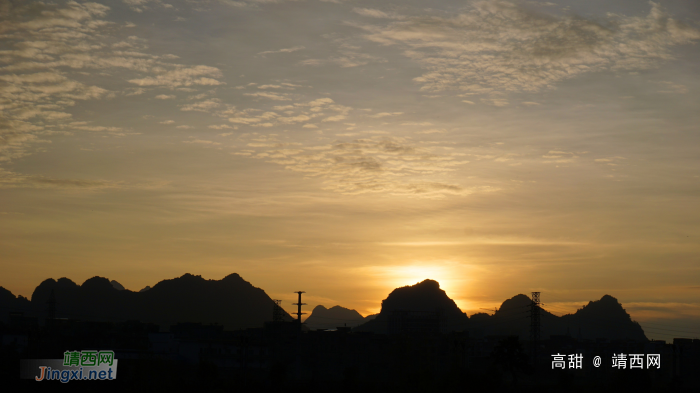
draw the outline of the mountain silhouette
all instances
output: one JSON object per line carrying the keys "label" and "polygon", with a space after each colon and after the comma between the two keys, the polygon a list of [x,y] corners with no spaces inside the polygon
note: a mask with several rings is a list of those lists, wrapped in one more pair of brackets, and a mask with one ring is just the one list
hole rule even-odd
{"label": "mountain silhouette", "polygon": [[[474,336],[489,335],[518,336],[520,339],[529,340],[530,336],[530,313],[532,301],[529,297],[523,294],[519,294],[509,299],[505,300],[493,315],[482,313],[473,314],[470,318],[470,330]],[[558,329],[553,327],[558,317],[541,308],[540,310],[541,334],[541,339],[546,339],[552,334],[561,334]]]}
{"label": "mountain silhouette", "polygon": [[[382,303],[381,311],[375,319],[359,326],[353,330],[380,333],[388,333],[392,314],[403,311],[417,313],[440,312],[440,331],[444,332],[451,331],[468,330],[472,336],[477,337],[488,335],[505,336],[516,336],[524,340],[529,340],[531,325],[530,314],[532,301],[527,295],[519,294],[504,301],[494,314],[478,313],[468,318],[439,286],[439,282],[432,280],[425,280],[420,283],[395,289]],[[643,330],[637,322],[631,320],[629,315],[615,298],[606,294],[599,300],[590,302],[575,313],[559,317],[551,313],[544,308],[540,308],[540,339],[547,339],[551,336],[571,336],[576,338],[589,339],[605,338],[612,340],[618,339],[647,340]]]}
{"label": "mountain silhouette", "polygon": [[[646,341],[647,339],[640,325],[636,322],[632,321],[629,315],[615,298],[609,295],[604,295],[600,300],[591,302],[573,314],[569,314],[559,317],[547,311],[545,305],[540,311],[541,339],[546,339],[553,335],[570,336],[575,338],[590,339],[602,338],[611,339],[629,339]],[[500,308],[492,315],[481,313],[472,315],[470,319],[470,329],[477,335],[516,335],[526,341],[530,336],[530,321],[531,299],[525,295],[520,294],[503,302]]]}
{"label": "mountain silhouette", "polygon": [[115,289],[120,290],[125,290],[125,287],[115,280],[113,280],[110,282]]}
{"label": "mountain silhouette", "polygon": [[8,320],[9,313],[20,313],[31,314],[33,310],[31,302],[26,298],[20,295],[16,297],[8,290],[3,287],[0,287],[0,321],[7,322]]}
{"label": "mountain silhouette", "polygon": [[366,321],[364,317],[355,310],[348,309],[337,305],[328,309],[322,305],[318,305],[313,310],[310,316],[303,322],[311,329],[333,329],[337,327],[348,326],[353,327]]}
{"label": "mountain silhouette", "polygon": [[464,329],[468,324],[468,316],[461,311],[453,300],[449,298],[444,290],[440,289],[439,283],[434,280],[427,279],[414,285],[401,287],[392,291],[386,299],[382,301],[381,310],[375,319],[369,321],[355,328],[356,331],[365,331],[379,333],[388,333],[391,318],[402,312],[421,313],[428,315],[434,313],[439,316],[439,330],[444,332]]}
{"label": "mountain silhouette", "polygon": [[[92,277],[79,286],[65,277],[58,280],[47,279],[36,288],[32,296],[31,303],[34,312],[41,317],[46,318],[46,304],[53,289],[56,300],[56,316],[61,317],[89,320],[119,321],[137,320],[159,324],[162,328],[181,322],[219,323],[226,329],[238,329],[262,326],[267,321],[271,321],[274,303],[262,289],[253,286],[235,273],[220,280],[208,280],[189,274],[173,279],[161,281],[147,291],[137,292],[116,289],[112,282],[102,277]],[[283,317],[287,320],[293,320],[286,312]]]}
{"label": "mountain silhouette", "polygon": [[610,339],[626,339],[645,340],[647,339],[642,328],[636,321],[632,321],[630,316],[618,301],[617,299],[609,295],[604,295],[599,301],[591,301],[586,305],[575,313],[562,316],[560,329],[565,328],[578,337],[579,331],[582,338],[591,338],[604,337]]}
{"label": "mountain silhouette", "polygon": [[[56,317],[117,322],[131,320],[155,323],[166,329],[171,325],[182,322],[217,323],[229,330],[259,327],[272,319],[274,303],[262,289],[255,287],[235,273],[220,280],[208,280],[189,274],[173,279],[165,280],[136,292],[125,289],[118,283],[102,277],[93,277],[79,285],[67,278],[47,279],[35,288],[30,300],[22,296],[15,296],[5,288],[0,287],[0,320],[7,321],[11,312],[37,317],[42,323],[48,316],[48,301],[53,291],[56,302]],[[313,329],[355,326],[354,331],[389,333],[390,322],[402,315],[412,317],[429,315],[439,319],[439,330],[443,332],[468,330],[473,337],[488,335],[518,336],[524,340],[529,339],[531,299],[522,293],[504,301],[494,314],[478,313],[468,317],[434,280],[425,280],[414,285],[394,289],[382,303],[380,313],[363,318],[357,311],[338,306],[331,307],[317,306],[306,321],[306,325]],[[540,337],[544,340],[554,335],[588,339],[606,338],[612,340],[619,339],[648,340],[639,324],[631,319],[618,300],[607,294],[599,300],[590,302],[574,313],[559,317],[547,311],[545,306],[540,310],[541,332]],[[285,312],[282,317],[290,322],[293,318]]]}

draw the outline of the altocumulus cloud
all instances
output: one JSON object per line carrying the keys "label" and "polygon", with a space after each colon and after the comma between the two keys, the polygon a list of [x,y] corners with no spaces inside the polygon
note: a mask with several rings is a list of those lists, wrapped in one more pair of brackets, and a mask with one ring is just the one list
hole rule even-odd
{"label": "altocumulus cloud", "polygon": [[289,143],[276,134],[261,135],[257,134],[249,134],[247,148],[255,149],[242,151],[244,155],[285,166],[286,169],[304,174],[308,177],[318,177],[323,179],[325,189],[345,194],[384,193],[432,198],[440,198],[446,195],[467,195],[475,192],[496,191],[495,187],[477,187],[467,188],[445,181],[425,181],[426,175],[435,180],[440,175],[455,171],[457,167],[468,163],[460,153],[436,153],[437,147],[416,146],[406,138],[384,135],[377,135],[366,138],[343,141],[337,140],[326,145],[316,145],[310,146],[299,143]]}
{"label": "altocumulus cloud", "polygon": [[[433,91],[456,89],[473,94],[515,91],[536,91],[549,87],[563,80],[587,73],[605,70],[633,70],[653,68],[660,61],[672,59],[671,48],[676,45],[691,43],[700,38],[700,32],[670,17],[659,4],[651,2],[651,9],[645,17],[634,17],[609,14],[605,21],[599,22],[578,17],[546,15],[526,10],[509,1],[480,1],[472,4],[468,10],[452,17],[422,16],[394,18],[381,25],[376,18],[385,18],[389,15],[378,10],[357,12],[372,19],[373,23],[353,24],[366,32],[365,39],[386,45],[401,46],[404,55],[421,64],[426,72],[413,80],[423,85],[422,90]],[[505,100],[490,102],[495,105],[506,105]]]}
{"label": "altocumulus cloud", "polygon": [[[5,1],[0,8],[0,33],[3,43],[0,53],[0,61],[5,64],[0,70],[0,162],[6,162],[31,154],[31,144],[48,141],[40,137],[58,134],[69,135],[74,131],[102,132],[111,136],[125,136],[133,133],[114,126],[107,127],[74,120],[69,110],[80,101],[109,99],[120,95],[127,96],[143,94],[152,89],[160,88],[179,89],[207,88],[224,84],[218,79],[222,74],[218,68],[202,65],[185,65],[172,62],[179,57],[172,55],[153,55],[146,52],[145,40],[129,34],[131,25],[122,26],[104,19],[111,9],[103,4],[69,2],[59,4],[36,3],[15,5]],[[99,188],[113,187],[110,183],[70,181],[56,181],[45,178],[3,172],[3,187],[16,186],[22,182],[33,185]],[[102,79],[86,77],[103,73],[107,70],[124,79],[114,92],[87,82]],[[215,102],[205,103],[181,108],[185,110],[208,110]],[[127,3],[133,6],[168,5],[160,2],[132,1]],[[175,95],[158,94],[157,99],[176,99]]]}

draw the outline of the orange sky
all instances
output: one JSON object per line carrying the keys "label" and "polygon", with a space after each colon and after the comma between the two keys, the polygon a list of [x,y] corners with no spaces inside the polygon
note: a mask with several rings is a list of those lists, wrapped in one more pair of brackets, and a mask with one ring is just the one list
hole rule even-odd
{"label": "orange sky", "polygon": [[188,272],[216,280],[235,272],[292,310],[293,291],[305,290],[309,310],[316,305],[352,307],[364,315],[379,312],[380,303],[393,288],[434,278],[468,314],[490,309],[518,293],[542,292],[543,303],[562,314],[609,293],[620,300],[635,320],[655,322],[660,334],[675,326],[685,332],[700,319],[700,223],[699,96],[697,9],[685,2],[607,4],[564,0],[546,4],[510,1],[410,3],[246,2],[175,2],[172,8],[161,2],[91,2],[1,6],[0,95],[0,286],[27,297],[44,278],[68,277],[78,283],[96,275],[114,279],[133,291]]}

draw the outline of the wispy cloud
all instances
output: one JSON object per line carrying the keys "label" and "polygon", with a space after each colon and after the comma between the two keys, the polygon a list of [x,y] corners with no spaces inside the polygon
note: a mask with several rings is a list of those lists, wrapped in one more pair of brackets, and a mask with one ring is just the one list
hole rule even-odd
{"label": "wispy cloud", "polygon": [[124,182],[113,182],[101,180],[75,179],[60,179],[41,176],[35,176],[19,174],[14,172],[4,170],[0,167],[0,188],[43,188],[66,189],[90,189],[94,190],[98,189],[117,188],[125,186]]}
{"label": "wispy cloud", "polygon": [[[0,147],[0,161],[8,161],[31,154],[30,146],[43,140],[37,136],[76,131],[103,132],[112,136],[122,136],[134,133],[114,126],[79,124],[70,109],[79,101],[111,99],[118,95],[131,96],[144,94],[152,88],[174,88],[190,86],[214,86],[224,83],[214,78],[221,77],[221,71],[214,67],[199,65],[192,66],[173,63],[178,57],[173,55],[154,55],[147,53],[145,40],[130,34],[131,25],[121,26],[105,19],[111,8],[95,3],[79,3],[71,1],[63,4],[34,3],[30,5],[0,6],[0,33],[3,37],[4,48],[0,52],[0,57],[6,65],[0,69]],[[99,81],[105,78],[86,78],[87,75],[102,76],[108,70],[117,70],[130,83],[112,84],[119,91],[112,91],[105,87],[89,84],[84,81]],[[152,5],[168,6],[158,1],[126,0],[129,6],[143,8]],[[175,100],[174,94],[159,94],[154,97],[160,100]],[[116,43],[109,35],[124,35]],[[192,110],[198,109],[194,104]]]}
{"label": "wispy cloud", "polygon": [[402,112],[382,112],[372,115],[371,115],[368,117],[375,118],[380,118],[394,116],[402,115],[404,113]]}
{"label": "wispy cloud", "polygon": [[662,89],[658,91],[659,93],[680,94],[685,94],[689,92],[687,86],[668,81],[659,82]]}
{"label": "wispy cloud", "polygon": [[279,49],[280,50],[275,50],[259,52],[258,55],[262,55],[280,53],[290,53],[298,51],[305,49],[305,47],[303,46],[294,46],[294,47]]}
{"label": "wispy cloud", "polygon": [[[601,70],[628,70],[649,69],[664,61],[672,58],[671,50],[673,46],[690,43],[700,39],[700,31],[670,17],[659,4],[651,2],[651,11],[645,17],[633,17],[610,14],[604,22],[572,16],[559,16],[535,13],[508,1],[476,1],[464,12],[452,17],[432,15],[379,24],[365,24],[355,25],[367,32],[366,39],[386,45],[402,46],[405,55],[422,65],[426,72],[414,80],[422,85],[422,90],[437,91],[454,89],[474,93],[533,91],[549,88],[566,79]],[[378,18],[388,17],[386,13],[377,10],[355,9],[357,13]],[[506,101],[492,99],[484,101],[497,106],[505,105]]]}
{"label": "wispy cloud", "polygon": [[547,160],[542,163],[553,163],[557,164],[562,163],[572,163],[576,161],[582,154],[586,154],[589,152],[571,152],[556,150],[551,150],[546,153],[541,157]]}
{"label": "wispy cloud", "polygon": [[290,99],[285,94],[269,92],[258,92],[254,93],[245,93],[244,95],[252,97],[261,98],[266,98],[271,100],[280,101],[289,101]]}
{"label": "wispy cloud", "polygon": [[175,69],[167,71],[159,75],[143,78],[129,80],[129,82],[140,86],[160,86],[173,88],[183,86],[201,85],[202,86],[216,86],[224,83],[212,78],[221,76],[221,71],[217,68],[203,65],[193,66],[188,66],[174,65]]}
{"label": "wispy cloud", "polygon": [[454,171],[457,167],[468,163],[458,153],[437,154],[434,148],[415,145],[405,138],[380,135],[346,141],[336,141],[326,145],[300,146],[290,149],[285,146],[291,146],[277,135],[261,137],[254,134],[249,137],[258,142],[247,143],[248,147],[256,148],[255,154],[245,154],[255,158],[282,165],[289,170],[303,173],[309,177],[319,177],[323,179],[326,189],[345,194],[380,193],[414,196],[426,198],[439,198],[449,195],[468,195],[475,192],[496,191],[494,187],[474,187],[468,188],[446,181],[425,180],[428,176],[434,179],[436,176]]}
{"label": "wispy cloud", "polygon": [[190,104],[182,105],[180,108],[181,111],[191,111],[206,112],[210,112],[217,108],[221,106],[219,99],[211,99],[202,101]]}
{"label": "wispy cloud", "polygon": [[158,6],[167,8],[171,8],[172,5],[165,3],[161,0],[122,0],[122,2],[126,4],[131,10],[136,12],[141,13],[151,8],[151,7]]}
{"label": "wispy cloud", "polygon": [[398,20],[405,19],[405,17],[392,12],[385,12],[377,9],[363,8],[359,8],[355,7],[357,8],[353,8],[353,12],[363,16],[375,18],[386,19],[396,19]]}

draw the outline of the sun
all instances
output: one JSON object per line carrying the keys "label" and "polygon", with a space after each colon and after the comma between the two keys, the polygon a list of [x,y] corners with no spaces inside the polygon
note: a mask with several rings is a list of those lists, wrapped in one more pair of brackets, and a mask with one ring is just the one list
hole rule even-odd
{"label": "sun", "polygon": [[456,264],[444,262],[440,263],[430,262],[417,262],[409,265],[377,266],[372,268],[372,275],[384,286],[390,291],[396,288],[414,285],[427,279],[435,280],[440,284],[440,288],[445,291],[448,296],[454,300],[461,309],[465,309],[466,301],[460,298],[463,291],[464,273]]}
{"label": "sun", "polygon": [[431,279],[439,282],[442,289],[446,290],[446,286],[449,279],[449,274],[444,267],[440,266],[422,265],[411,265],[409,266],[399,266],[392,269],[392,275],[394,279],[393,283],[398,286],[413,285],[426,279]]}

